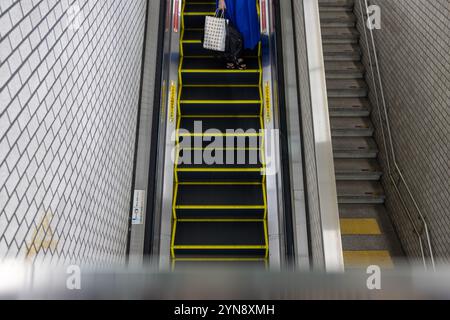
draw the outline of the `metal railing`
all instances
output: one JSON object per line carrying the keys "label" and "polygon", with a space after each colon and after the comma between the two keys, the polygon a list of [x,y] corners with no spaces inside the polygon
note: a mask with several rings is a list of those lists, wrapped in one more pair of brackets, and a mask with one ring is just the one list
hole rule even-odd
{"label": "metal railing", "polygon": [[[387,108],[383,85],[380,72],[379,63],[375,41],[372,21],[369,19],[370,13],[368,0],[359,0],[361,17],[363,24],[365,40],[368,51],[368,58],[370,66],[370,72],[374,88],[374,94],[380,123],[383,142],[386,155],[386,160],[389,179],[413,227],[413,231],[417,236],[425,269],[428,269],[428,263],[431,263],[432,270],[435,270],[435,261],[428,223],[413,194],[397,161],[396,154],[393,142],[391,126]],[[413,210],[417,213],[418,221],[415,221],[414,217],[407,203],[406,198],[409,198]],[[401,185],[406,189],[406,197],[403,194],[400,189]],[[425,251],[425,250],[428,250],[429,262]]]}

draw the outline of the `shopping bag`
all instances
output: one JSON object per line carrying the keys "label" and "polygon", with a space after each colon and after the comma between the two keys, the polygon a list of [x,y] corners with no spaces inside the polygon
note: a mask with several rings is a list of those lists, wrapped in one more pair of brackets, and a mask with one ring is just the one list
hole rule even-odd
{"label": "shopping bag", "polygon": [[217,10],[215,16],[207,16],[205,19],[203,46],[206,49],[215,51],[224,52],[226,48],[227,21],[224,17],[224,10],[219,16],[219,10]]}

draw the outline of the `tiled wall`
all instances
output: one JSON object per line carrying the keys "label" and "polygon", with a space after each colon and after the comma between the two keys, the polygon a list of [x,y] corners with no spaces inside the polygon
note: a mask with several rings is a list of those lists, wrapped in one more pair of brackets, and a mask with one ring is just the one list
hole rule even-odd
{"label": "tiled wall", "polygon": [[[398,165],[401,170],[429,224],[434,251],[438,260],[450,262],[450,68],[450,9],[448,0],[370,0],[370,4],[381,6],[381,29],[373,31],[378,52],[380,70]],[[420,248],[417,238],[412,231],[412,226],[398,196],[385,173],[384,183],[387,196],[387,206],[404,248],[409,257],[420,257]],[[367,77],[371,92],[371,98],[374,109],[372,115],[377,132],[377,137],[385,170],[387,174],[387,161],[376,104],[375,88],[369,73]],[[407,201],[414,220],[419,226],[419,219],[408,198],[405,187],[400,184],[400,191]],[[369,70],[368,49],[363,41],[365,67]],[[359,30],[364,35],[363,23],[359,20]],[[357,0],[356,13],[360,17],[359,0]]]}
{"label": "tiled wall", "polygon": [[124,261],[126,251],[141,69],[146,0],[0,0],[0,261],[6,258],[17,258],[32,261],[38,257],[50,261],[75,261],[85,263],[106,264]]}

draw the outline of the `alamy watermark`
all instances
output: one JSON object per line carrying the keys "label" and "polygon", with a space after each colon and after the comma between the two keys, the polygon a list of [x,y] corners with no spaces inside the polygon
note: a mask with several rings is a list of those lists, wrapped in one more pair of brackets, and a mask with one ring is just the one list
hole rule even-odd
{"label": "alamy watermark", "polygon": [[76,265],[72,265],[67,267],[66,272],[67,276],[66,283],[66,288],[71,291],[76,290],[81,290],[81,270],[80,266]]}
{"label": "alamy watermark", "polygon": [[277,141],[279,141],[279,130],[253,129],[230,129],[222,130],[215,128],[210,128],[203,130],[203,121],[195,121],[193,125],[193,130],[179,129],[173,132],[171,137],[175,147],[172,151],[172,162],[178,166],[186,165],[207,166],[222,165],[237,166],[259,166],[264,167],[263,175],[274,175],[278,172],[276,162],[276,156]]}
{"label": "alamy watermark", "polygon": [[371,290],[380,290],[382,289],[381,285],[381,270],[380,266],[372,265],[368,267],[366,272],[369,276],[366,283],[368,289]]}
{"label": "alamy watermark", "polygon": [[371,30],[375,30],[373,29],[380,30],[381,28],[381,7],[377,5],[372,5],[367,8],[367,19],[366,24],[368,29]]}

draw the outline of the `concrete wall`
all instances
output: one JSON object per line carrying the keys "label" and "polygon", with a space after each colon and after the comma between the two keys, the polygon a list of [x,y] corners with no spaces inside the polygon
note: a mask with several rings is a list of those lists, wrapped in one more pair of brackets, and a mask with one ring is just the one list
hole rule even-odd
{"label": "concrete wall", "polygon": [[[448,0],[370,0],[370,4],[381,6],[382,29],[374,31],[375,41],[378,53],[380,69],[391,126],[397,162],[419,206],[425,215],[429,224],[434,251],[439,260],[450,262],[450,69],[450,9]],[[397,194],[385,173],[384,182],[387,198],[387,206],[404,248],[409,257],[420,257],[420,248],[417,238],[413,233],[411,224]],[[387,158],[381,133],[381,125],[377,110],[375,91],[380,89],[374,86],[368,72],[368,82],[370,86],[373,109],[372,117],[375,125],[385,172],[387,172]],[[363,42],[365,67],[370,71],[367,46]],[[407,205],[418,225],[419,220],[411,205]],[[408,200],[405,187],[400,185],[401,194]],[[359,0],[356,0],[357,17],[360,18]],[[364,33],[362,18],[359,22],[359,32]]]}
{"label": "concrete wall", "polygon": [[51,261],[72,261],[101,264],[124,261],[127,241],[142,55],[146,4],[146,0],[41,0],[1,0],[0,5],[0,259],[13,258],[33,260],[39,257]]}

